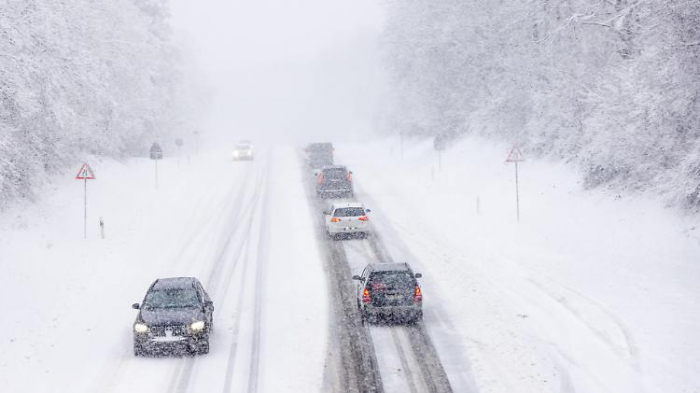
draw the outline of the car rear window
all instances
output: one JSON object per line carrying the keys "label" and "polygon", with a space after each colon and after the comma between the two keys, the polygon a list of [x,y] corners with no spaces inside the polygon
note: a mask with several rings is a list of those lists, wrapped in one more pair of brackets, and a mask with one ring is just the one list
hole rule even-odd
{"label": "car rear window", "polygon": [[169,289],[153,290],[148,293],[144,302],[145,307],[149,309],[160,308],[187,308],[199,306],[199,300],[196,292],[194,289],[184,288],[176,288],[174,289]]}
{"label": "car rear window", "polygon": [[342,168],[337,168],[339,169],[325,169],[323,172],[325,178],[333,180],[347,180],[347,172],[346,170]]}
{"label": "car rear window", "polygon": [[369,278],[368,285],[373,290],[412,290],[416,285],[416,281],[408,271],[378,271],[372,273]]}
{"label": "car rear window", "polygon": [[353,217],[364,216],[365,212],[363,208],[357,207],[350,207],[346,208],[342,208],[336,209],[334,213],[334,217]]}

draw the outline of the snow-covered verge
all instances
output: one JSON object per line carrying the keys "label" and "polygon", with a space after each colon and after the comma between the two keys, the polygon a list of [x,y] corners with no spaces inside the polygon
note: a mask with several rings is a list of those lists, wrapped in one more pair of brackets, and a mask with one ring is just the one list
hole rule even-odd
{"label": "snow-covered verge", "polygon": [[[398,140],[336,147],[340,161],[353,169],[359,190],[358,198],[375,211],[372,219],[395,260],[405,259],[424,275],[425,321],[450,377],[471,367],[480,392],[697,392],[700,385],[700,315],[697,311],[700,300],[700,246],[696,231],[697,217],[683,217],[653,197],[616,195],[601,191],[584,191],[578,176],[563,164],[530,159],[520,165],[521,223],[516,223],[514,167],[504,162],[510,146],[501,145],[478,138],[467,138],[442,155],[441,166],[430,142],[406,141],[402,160]],[[463,352],[469,363],[462,361],[456,352]]]}
{"label": "snow-covered verge", "polygon": [[[0,214],[0,307],[3,311],[3,324],[0,335],[0,390],[10,392],[84,391],[88,392],[221,391],[225,386],[234,391],[250,391],[251,380],[256,379],[258,392],[321,390],[326,347],[328,321],[323,266],[316,246],[312,217],[307,205],[296,153],[293,149],[271,149],[260,153],[256,162],[230,162],[227,151],[213,151],[179,163],[172,157],[159,162],[159,186],[155,188],[153,162],[137,158],[124,163],[107,160],[90,162],[98,178],[88,183],[88,240],[83,240],[83,183],[70,177],[53,179],[54,185],[39,203],[23,205]],[[209,354],[192,358],[137,358],[133,357],[131,329],[136,313],[129,305],[141,301],[149,284],[158,277],[190,275],[200,278],[215,302],[215,328]],[[106,239],[100,239],[98,217],[104,218]]]}

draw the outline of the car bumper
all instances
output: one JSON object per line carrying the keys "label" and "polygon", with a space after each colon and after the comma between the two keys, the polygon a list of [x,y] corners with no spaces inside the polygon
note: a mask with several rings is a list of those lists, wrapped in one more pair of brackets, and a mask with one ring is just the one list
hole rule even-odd
{"label": "car bumper", "polygon": [[358,233],[367,233],[370,231],[370,227],[367,225],[353,225],[349,226],[341,225],[329,225],[327,228],[328,233],[333,234],[340,234],[345,233],[349,234]]}
{"label": "car bumper", "polygon": [[319,195],[323,197],[338,198],[345,197],[351,195],[353,195],[353,190],[351,189],[317,189],[318,196]]}
{"label": "car bumper", "polygon": [[381,319],[391,321],[401,321],[412,320],[422,318],[423,312],[421,306],[400,306],[382,307],[364,306],[365,315],[374,319]]}
{"label": "car bumper", "polygon": [[202,335],[180,336],[166,337],[160,336],[134,335],[134,344],[140,347],[141,350],[149,354],[156,355],[165,355],[189,353],[196,349],[200,343],[208,340],[208,335]]}

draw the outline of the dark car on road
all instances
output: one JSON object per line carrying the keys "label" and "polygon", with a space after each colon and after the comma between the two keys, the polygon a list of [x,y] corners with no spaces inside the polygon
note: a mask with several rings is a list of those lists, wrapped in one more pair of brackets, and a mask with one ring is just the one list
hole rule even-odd
{"label": "dark car on road", "polygon": [[334,165],[334,148],[332,143],[310,143],[305,149],[307,160],[309,167],[314,168],[321,168],[324,166]]}
{"label": "dark car on road", "polygon": [[360,276],[354,275],[353,279],[358,281],[357,290],[357,304],[363,321],[374,323],[384,321],[395,323],[399,322],[408,323],[415,323],[422,319],[423,315],[422,304],[423,299],[422,291],[417,279],[421,277],[421,273],[414,273],[407,263],[379,263],[367,265]]}
{"label": "dark car on road", "polygon": [[331,197],[332,198],[353,197],[354,193],[352,177],[352,172],[348,171],[345,166],[325,166],[319,171],[317,178],[316,190],[318,195],[323,198]]}
{"label": "dark car on road", "polygon": [[133,326],[134,352],[135,356],[177,354],[205,354],[209,352],[209,338],[213,325],[213,303],[199,281],[194,277],[160,278],[150,286],[142,303],[136,303],[131,306],[139,311]]}

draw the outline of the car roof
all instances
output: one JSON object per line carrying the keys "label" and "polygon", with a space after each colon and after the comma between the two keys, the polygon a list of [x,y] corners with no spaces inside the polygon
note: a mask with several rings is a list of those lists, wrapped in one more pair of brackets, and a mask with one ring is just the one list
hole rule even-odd
{"label": "car roof", "polygon": [[334,209],[345,208],[364,208],[364,204],[363,204],[359,202],[335,202],[337,203],[332,203],[331,207]]}
{"label": "car roof", "polygon": [[382,263],[370,264],[369,267],[371,271],[404,271],[413,272],[408,264],[404,262],[405,263]]}
{"label": "car roof", "polygon": [[322,169],[323,170],[341,169],[347,170],[346,166],[338,165],[331,165],[327,166],[323,166]]}
{"label": "car roof", "polygon": [[180,289],[193,288],[198,279],[191,277],[173,277],[171,278],[161,278],[156,280],[151,288],[155,290],[170,289]]}

